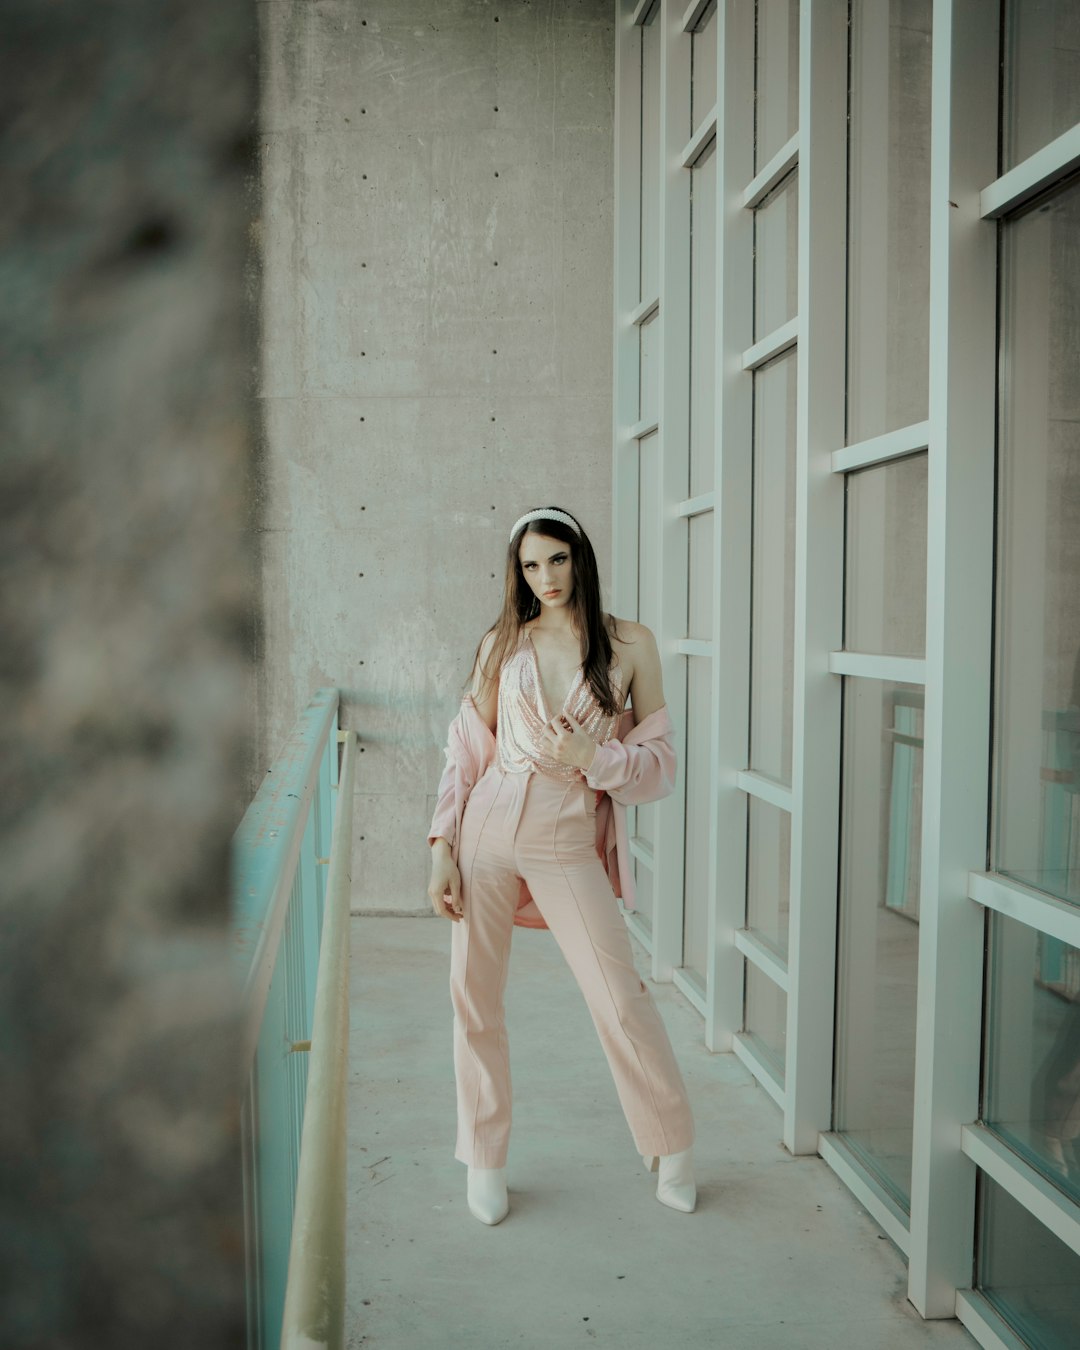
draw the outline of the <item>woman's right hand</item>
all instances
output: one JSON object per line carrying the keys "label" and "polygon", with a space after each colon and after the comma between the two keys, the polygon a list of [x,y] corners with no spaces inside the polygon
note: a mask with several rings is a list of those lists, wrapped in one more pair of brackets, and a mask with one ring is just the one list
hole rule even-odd
{"label": "woman's right hand", "polygon": [[460,921],[463,911],[459,870],[451,855],[449,842],[438,838],[431,846],[432,858],[432,868],[428,894],[436,914],[455,922]]}

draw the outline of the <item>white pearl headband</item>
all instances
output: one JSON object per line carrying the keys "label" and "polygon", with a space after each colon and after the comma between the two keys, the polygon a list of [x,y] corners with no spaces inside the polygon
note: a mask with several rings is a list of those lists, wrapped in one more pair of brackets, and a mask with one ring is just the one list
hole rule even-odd
{"label": "white pearl headband", "polygon": [[577,522],[568,514],[554,508],[533,510],[519,518],[512,528],[510,535],[511,542],[521,528],[525,525],[536,520],[556,520],[572,528],[577,535],[581,537],[581,529]]}

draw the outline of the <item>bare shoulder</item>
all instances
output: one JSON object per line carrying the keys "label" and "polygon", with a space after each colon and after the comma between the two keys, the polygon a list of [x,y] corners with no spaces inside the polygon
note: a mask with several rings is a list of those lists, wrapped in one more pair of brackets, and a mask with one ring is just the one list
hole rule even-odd
{"label": "bare shoulder", "polygon": [[479,662],[482,664],[486,663],[492,652],[496,638],[495,630],[492,629],[484,634],[479,644],[478,651]]}
{"label": "bare shoulder", "polygon": [[658,647],[653,632],[645,625],[632,620],[613,619],[612,646],[625,672],[625,684],[634,712],[636,723],[664,704],[661,664]]}
{"label": "bare shoulder", "polygon": [[472,691],[474,698],[486,688],[493,681],[497,686],[499,674],[490,672],[490,663],[496,642],[496,633],[493,628],[485,633],[478,644],[472,672]]}
{"label": "bare shoulder", "polygon": [[496,633],[492,630],[484,635],[480,642],[471,678],[470,695],[478,711],[490,729],[494,731],[496,723],[499,681],[498,674],[488,675],[487,668],[496,642]]}
{"label": "bare shoulder", "polygon": [[650,641],[655,641],[651,630],[645,625],[639,622],[621,618],[609,614],[608,618],[613,630],[617,630],[618,640],[631,643],[643,640]]}
{"label": "bare shoulder", "polygon": [[629,665],[645,660],[658,651],[653,632],[644,624],[610,615],[609,626],[613,648],[620,659]]}

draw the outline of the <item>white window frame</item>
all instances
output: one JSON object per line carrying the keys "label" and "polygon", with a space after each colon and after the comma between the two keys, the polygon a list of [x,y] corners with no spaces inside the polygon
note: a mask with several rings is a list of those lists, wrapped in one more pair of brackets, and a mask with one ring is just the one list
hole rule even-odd
{"label": "white window frame", "polygon": [[[924,1318],[959,1317],[985,1346],[1013,1347],[1018,1341],[972,1284],[977,1169],[985,1169],[1076,1249],[1079,1211],[978,1123],[984,945],[988,911],[997,911],[1080,947],[1080,912],[986,869],[990,765],[997,350],[998,222],[1080,165],[1080,125],[998,177],[999,34],[979,0],[934,0],[932,49],[929,402],[927,420],[845,446],[847,304],[847,88],[847,0],[800,0],[798,131],[755,173],[748,123],[754,95],[753,0],[720,0],[716,10],[717,105],[687,139],[691,31],[710,9],[702,0],[617,0],[614,486],[614,604],[635,593],[639,499],[635,449],[640,438],[658,429],[661,629],[657,632],[673,719],[685,727],[685,662],[712,657],[708,966],[703,983],[681,968],[683,784],[658,812],[655,849],[633,848],[653,869],[656,897],[651,928],[627,918],[651,950],[653,978],[673,980],[704,1019],[705,1045],[736,1054],[779,1105],[783,1143],[794,1153],[820,1153],[908,1257],[908,1296]],[[925,689],[918,978],[910,1215],[903,1214],[832,1127],[843,679],[864,678],[919,684]],[[793,347],[797,370],[793,758],[790,787],[749,769],[752,370]],[[926,651],[918,660],[843,649],[844,492],[846,474],[926,451],[928,483]],[[687,499],[689,262],[688,168],[714,139],[717,160],[716,405],[714,489]],[[797,316],[755,343],[753,329],[753,209],[795,168],[799,171]],[[787,960],[745,924],[747,810],[752,797],[791,813],[791,866]],[[659,293],[643,299],[637,294],[641,21],[661,23],[661,172]],[[787,994],[786,1070],[781,1079],[742,1030],[746,962]],[[713,522],[715,583],[712,636],[686,634],[688,521],[709,513]],[[638,326],[649,319],[660,324],[658,414],[648,423],[637,420]]]}

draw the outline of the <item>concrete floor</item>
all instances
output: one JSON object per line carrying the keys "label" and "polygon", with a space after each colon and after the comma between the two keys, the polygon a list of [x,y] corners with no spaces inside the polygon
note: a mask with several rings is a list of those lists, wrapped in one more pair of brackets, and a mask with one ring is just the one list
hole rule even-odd
{"label": "concrete floor", "polygon": [[465,1169],[453,1159],[454,1101],[447,974],[449,925],[437,919],[354,917],[352,929],[352,982],[347,1345],[402,1350],[450,1347],[723,1347],[727,1350],[891,1350],[909,1346],[972,1347],[975,1343],[957,1322],[925,1324],[906,1301],[904,1260],[820,1158],[792,1158],[779,1143],[779,1111],[735,1058],[705,1051],[699,1017],[670,986],[653,986],[683,1068],[697,1119],[698,1211],[687,1217],[660,1206],[632,1145],[591,1021],[550,934],[517,932],[507,998],[515,1087],[515,1120],[509,1167],[511,1215],[495,1229],[478,1224],[465,1207]]}

